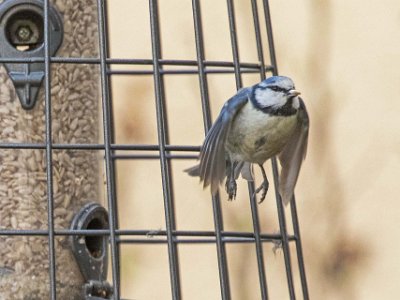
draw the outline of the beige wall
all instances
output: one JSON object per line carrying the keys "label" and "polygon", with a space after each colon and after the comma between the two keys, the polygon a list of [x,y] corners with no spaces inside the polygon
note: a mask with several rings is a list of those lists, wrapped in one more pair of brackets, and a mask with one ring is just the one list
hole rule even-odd
{"label": "beige wall", "polygon": [[[279,72],[294,79],[306,102],[311,116],[311,135],[308,155],[297,189],[298,206],[311,295],[315,299],[393,299],[399,297],[398,282],[400,275],[400,246],[398,226],[400,184],[399,152],[400,70],[400,5],[397,0],[373,1],[271,0],[271,5]],[[124,208],[120,213],[122,227],[138,229],[165,229],[159,162],[155,161],[121,161],[118,166],[120,200]],[[152,77],[119,77],[113,79],[118,143],[157,143]],[[169,299],[168,267],[166,246],[123,246],[123,297],[142,299]],[[198,79],[195,75],[166,77],[166,92],[172,144],[200,145],[203,135]],[[148,9],[145,1],[110,1],[112,56],[117,57],[151,58]],[[207,191],[203,191],[196,181],[181,172],[194,162],[180,160],[173,163],[178,229],[213,230],[212,207]],[[181,246],[181,262],[183,294],[187,299],[219,299],[218,276],[214,246]],[[161,1],[160,9],[164,57],[171,59],[195,59],[194,36],[190,1]],[[202,1],[207,60],[232,60],[225,1]],[[254,247],[249,245],[233,245],[228,247],[232,292],[235,299],[252,299],[258,287]],[[223,201],[226,230],[252,230],[251,216],[244,182],[239,185],[238,199],[230,203]],[[257,61],[251,11],[246,1],[236,1],[241,61]],[[272,246],[266,245],[265,252],[272,299],[285,299],[287,295],[281,253],[273,255]],[[209,80],[214,119],[223,102],[235,92],[234,75],[210,75]],[[278,231],[272,188],[265,202],[259,206],[263,230]],[[247,75],[243,79],[246,86],[255,83],[259,77]]]}
{"label": "beige wall", "polygon": [[[400,245],[398,239],[399,187],[398,183],[399,169],[399,130],[400,120],[397,116],[400,106],[397,95],[400,90],[400,72],[398,65],[400,54],[400,39],[396,38],[400,25],[400,4],[396,1],[308,1],[294,12],[292,8],[297,5],[296,1],[281,3],[273,2],[275,33],[281,73],[293,74],[307,97],[313,123],[309,157],[297,192],[305,195],[301,210],[303,231],[306,236],[305,247],[309,256],[311,287],[314,292],[325,289],[330,291],[332,299],[337,298],[375,299],[393,299],[399,296],[397,285],[400,274],[400,262],[397,257]],[[333,258],[341,265],[337,274],[328,272]],[[325,253],[316,263],[314,258],[323,248]],[[322,245],[317,237],[328,237],[329,242]],[[322,274],[327,282],[321,285],[319,279]],[[344,291],[339,293],[332,290]]]}

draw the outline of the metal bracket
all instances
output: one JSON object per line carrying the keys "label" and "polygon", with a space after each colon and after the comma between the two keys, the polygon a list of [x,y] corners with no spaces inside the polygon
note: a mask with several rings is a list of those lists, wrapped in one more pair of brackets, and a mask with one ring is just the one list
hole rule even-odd
{"label": "metal bracket", "polygon": [[[107,236],[99,235],[73,235],[71,239],[72,250],[86,283],[84,284],[83,289],[85,300],[112,299],[113,290],[110,284],[106,281],[108,264],[108,240]],[[72,230],[108,229],[108,214],[104,207],[101,206],[97,203],[93,202],[85,205],[75,216],[71,225]]]}
{"label": "metal bracket", "polygon": [[109,283],[105,281],[101,282],[97,281],[90,281],[84,285],[84,290],[85,300],[96,300],[113,299],[112,296],[112,287]]}
{"label": "metal bracket", "polygon": [[[31,59],[44,57],[44,28],[43,1],[37,0],[9,0],[0,4],[0,56],[4,58],[17,59]],[[40,86],[45,75],[45,64],[42,62],[17,63],[13,62],[11,63],[4,63],[6,69],[14,85],[22,106],[25,109],[31,109],[34,107]],[[53,7],[49,7],[49,47],[50,55],[54,55],[62,43],[63,33],[62,20],[60,15]]]}

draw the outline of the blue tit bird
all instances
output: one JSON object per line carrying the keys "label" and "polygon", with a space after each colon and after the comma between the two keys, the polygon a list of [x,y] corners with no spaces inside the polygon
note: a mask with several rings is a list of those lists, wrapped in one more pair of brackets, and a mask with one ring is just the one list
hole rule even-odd
{"label": "blue tit bird", "polygon": [[239,175],[249,181],[254,180],[252,163],[260,166],[263,179],[262,184],[256,189],[255,193],[262,191],[260,202],[264,201],[269,185],[263,165],[265,161],[277,155],[280,161],[281,169],[279,184],[279,192],[284,203],[289,203],[293,195],[302,162],[306,155],[309,129],[309,117],[304,103],[290,78],[282,76],[273,76],[253,86],[241,89],[225,103],[217,119],[207,134],[199,154],[199,164],[186,170],[190,176],[199,176],[204,188],[210,185],[212,194],[216,194],[219,186],[226,176],[225,188],[231,200],[235,198],[237,188],[236,181]]}

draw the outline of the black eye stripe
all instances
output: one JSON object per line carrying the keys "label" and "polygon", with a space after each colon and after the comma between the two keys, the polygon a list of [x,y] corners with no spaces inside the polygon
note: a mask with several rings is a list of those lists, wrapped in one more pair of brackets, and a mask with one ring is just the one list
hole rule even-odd
{"label": "black eye stripe", "polygon": [[269,89],[276,92],[288,93],[291,89],[295,89],[293,88],[295,87],[287,89],[274,85],[269,85],[271,86],[258,86],[258,89],[265,90],[265,89]]}
{"label": "black eye stripe", "polygon": [[269,86],[266,88],[268,88],[274,91],[287,93],[291,90],[295,89],[294,85],[292,88],[290,88],[286,89],[278,86]]}
{"label": "black eye stripe", "polygon": [[286,92],[289,91],[285,89],[278,86],[268,86],[268,88],[274,91],[279,92]]}

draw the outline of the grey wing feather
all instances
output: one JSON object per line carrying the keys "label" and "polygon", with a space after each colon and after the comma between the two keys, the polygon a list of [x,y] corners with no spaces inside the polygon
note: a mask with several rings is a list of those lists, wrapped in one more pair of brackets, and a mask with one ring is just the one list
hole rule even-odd
{"label": "grey wing feather", "polygon": [[204,144],[204,151],[202,148],[200,155],[200,179],[204,181],[203,186],[206,187],[211,184],[211,190],[214,195],[217,190],[220,183],[225,176],[225,145],[225,138],[228,134],[229,128],[224,122],[223,118],[220,118],[214,125],[210,131],[210,135],[208,135]]}
{"label": "grey wing feather", "polygon": [[294,193],[294,189],[298,178],[302,162],[305,158],[307,150],[309,126],[309,117],[306,108],[302,99],[300,99],[300,108],[298,114],[298,124],[293,135],[279,155],[279,158],[281,166],[281,172],[279,184],[279,192],[285,205],[289,203]]}
{"label": "grey wing feather", "polygon": [[186,170],[190,176],[200,176],[200,180],[203,181],[203,186],[206,187],[210,184],[212,194],[216,193],[220,184],[226,175],[226,161],[225,144],[233,119],[243,106],[247,103],[251,88],[242,89],[234,96],[227,101],[222,109],[220,114],[208,133],[201,149],[199,157],[200,161],[199,165],[193,167]]}

